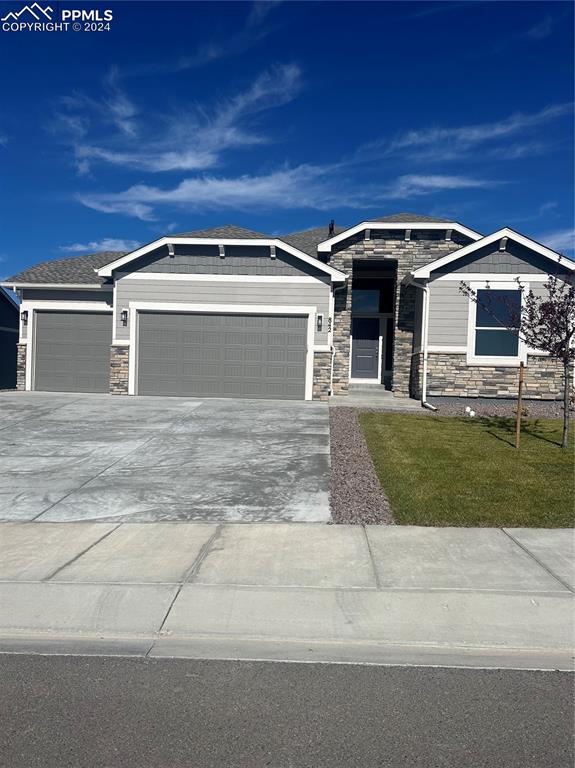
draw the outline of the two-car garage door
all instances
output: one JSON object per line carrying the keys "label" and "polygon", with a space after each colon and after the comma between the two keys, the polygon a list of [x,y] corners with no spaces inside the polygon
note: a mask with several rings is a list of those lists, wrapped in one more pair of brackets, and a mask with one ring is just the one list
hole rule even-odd
{"label": "two-car garage door", "polygon": [[307,316],[252,314],[176,313],[140,312],[138,326],[137,395],[159,395],[297,399],[304,399],[307,339]]}

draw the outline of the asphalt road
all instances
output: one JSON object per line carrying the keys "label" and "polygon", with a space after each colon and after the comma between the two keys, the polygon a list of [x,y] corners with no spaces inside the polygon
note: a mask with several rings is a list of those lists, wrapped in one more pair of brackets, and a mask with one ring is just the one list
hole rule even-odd
{"label": "asphalt road", "polygon": [[0,657],[0,766],[8,768],[184,768],[385,768],[445,767],[460,768],[573,768],[573,677],[567,673],[423,668],[391,668],[367,666],[47,656],[4,655]]}

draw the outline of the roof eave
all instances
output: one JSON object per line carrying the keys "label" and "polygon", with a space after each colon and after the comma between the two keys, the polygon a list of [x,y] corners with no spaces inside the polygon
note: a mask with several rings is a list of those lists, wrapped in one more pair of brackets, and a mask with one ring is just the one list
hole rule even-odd
{"label": "roof eave", "polygon": [[338,270],[322,262],[278,238],[217,238],[162,237],[102,267],[95,270],[100,277],[111,277],[114,271],[158,248],[168,244],[193,245],[233,245],[256,246],[276,246],[295,256],[305,262],[330,275],[334,282],[344,282],[348,277]]}
{"label": "roof eave", "polygon": [[346,239],[357,233],[367,229],[376,230],[404,230],[408,229],[447,230],[454,230],[476,241],[482,238],[482,235],[457,222],[420,222],[416,221],[410,222],[382,222],[364,221],[318,244],[318,252],[323,253],[330,253],[333,245]]}

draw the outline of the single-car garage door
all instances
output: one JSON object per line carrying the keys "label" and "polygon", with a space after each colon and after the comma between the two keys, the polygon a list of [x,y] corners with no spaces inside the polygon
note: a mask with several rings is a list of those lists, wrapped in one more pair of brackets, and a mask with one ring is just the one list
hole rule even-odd
{"label": "single-car garage door", "polygon": [[79,392],[109,392],[110,348],[112,338],[112,314],[107,312],[65,312],[37,311],[35,319],[35,342],[34,389],[48,391]]}
{"label": "single-car garage door", "polygon": [[138,370],[138,394],[149,395],[298,399],[305,399],[306,344],[307,340],[307,316],[214,314],[208,313],[161,313],[139,312]]}

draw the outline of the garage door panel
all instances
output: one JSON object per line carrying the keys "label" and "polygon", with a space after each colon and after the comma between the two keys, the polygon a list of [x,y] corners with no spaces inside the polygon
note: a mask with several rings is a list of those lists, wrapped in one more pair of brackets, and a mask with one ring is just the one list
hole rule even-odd
{"label": "garage door panel", "polygon": [[[302,316],[193,314],[141,312],[139,317],[138,370],[138,393],[198,396],[304,399],[307,333],[307,318]],[[167,337],[171,339],[167,353],[164,341]]]}
{"label": "garage door panel", "polygon": [[110,347],[112,340],[112,314],[105,312],[60,312],[38,311],[35,318],[35,326],[34,389],[42,391],[89,392],[104,392],[109,392]]}

